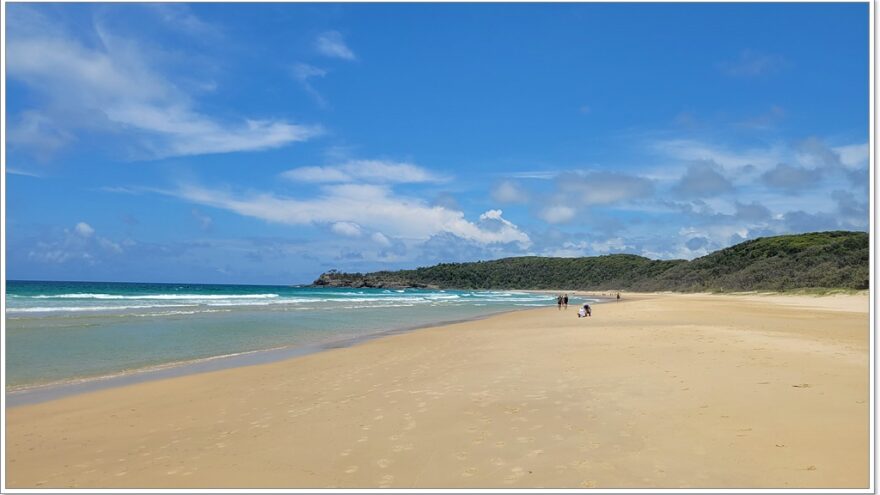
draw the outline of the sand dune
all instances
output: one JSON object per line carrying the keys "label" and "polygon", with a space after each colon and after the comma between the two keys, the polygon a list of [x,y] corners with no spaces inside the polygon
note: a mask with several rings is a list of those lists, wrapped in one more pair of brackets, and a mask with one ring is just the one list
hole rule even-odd
{"label": "sand dune", "polygon": [[511,488],[560,487],[865,488],[869,482],[869,326],[867,295],[820,298],[776,296],[625,295],[623,302],[594,305],[593,318],[577,319],[574,307],[531,310],[393,336],[282,362],[157,381],[7,409],[7,483],[9,487],[222,487]]}

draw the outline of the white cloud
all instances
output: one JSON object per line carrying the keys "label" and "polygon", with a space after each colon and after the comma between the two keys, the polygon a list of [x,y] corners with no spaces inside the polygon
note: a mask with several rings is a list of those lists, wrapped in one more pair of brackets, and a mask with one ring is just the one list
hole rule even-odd
{"label": "white cloud", "polygon": [[96,235],[95,229],[85,222],[79,222],[71,229],[64,228],[59,235],[36,242],[27,255],[29,259],[41,263],[60,264],[72,261],[94,265],[101,262],[108,255],[120,255],[124,250],[121,245],[109,239]]}
{"label": "white cloud", "polygon": [[[102,132],[133,138],[140,152],[153,157],[161,157],[261,150],[280,147],[295,142],[307,140],[321,133],[320,127],[295,124],[283,120],[246,118],[241,121],[222,120],[198,111],[190,96],[159,70],[159,64],[144,46],[131,39],[116,36],[98,24],[90,35],[100,42],[87,44],[63,31],[61,26],[34,12],[19,8],[13,9],[10,24],[17,24],[7,34],[7,74],[11,78],[22,82],[43,99],[40,110],[31,109],[20,115],[31,131],[11,137],[14,144],[25,146],[47,141],[58,147],[70,141],[74,131]],[[28,18],[28,22],[16,23],[18,16]]]}
{"label": "white cloud", "polygon": [[204,21],[193,13],[190,7],[185,4],[173,3],[153,3],[147,5],[159,16],[166,25],[203,42],[214,41],[222,37],[222,32],[218,26]]}
{"label": "white cloud", "polygon": [[74,229],[76,233],[82,237],[87,238],[92,236],[95,232],[93,228],[88,224],[84,222],[80,222],[76,224]]}
{"label": "white cloud", "polygon": [[359,225],[355,223],[349,222],[337,222],[331,225],[331,230],[337,234],[349,237],[359,237],[362,235],[362,231]]}
{"label": "white cloud", "polygon": [[465,219],[463,213],[438,206],[430,206],[420,199],[394,195],[387,186],[364,184],[337,184],[322,187],[322,194],[316,198],[298,199],[265,193],[242,196],[192,185],[185,185],[170,194],[195,203],[233,211],[239,214],[277,223],[292,225],[306,225],[327,223],[348,222],[357,224],[362,228],[389,234],[395,237],[423,241],[437,234],[447,233],[479,244],[512,243],[528,246],[531,242],[528,236],[515,225],[501,217],[501,210],[491,210],[481,216],[479,225]]}
{"label": "white cloud", "polygon": [[38,111],[30,110],[20,113],[14,120],[14,124],[8,127],[10,144],[14,147],[22,147],[34,150],[38,157],[44,160],[74,140],[73,134],[67,130],[58,126],[55,121]]}
{"label": "white cloud", "polygon": [[743,50],[736,59],[722,62],[718,64],[719,69],[727,75],[738,77],[756,77],[775,73],[787,67],[789,63],[785,58],[777,54],[756,52],[751,50]]}
{"label": "white cloud", "polygon": [[198,223],[202,231],[210,231],[213,226],[213,218],[198,209],[194,208],[191,211],[192,216]]}
{"label": "white cloud", "polygon": [[599,254],[617,253],[629,250],[633,250],[635,246],[628,245],[624,239],[619,237],[611,238],[601,241],[591,243],[591,247],[593,251]]}
{"label": "white cloud", "polygon": [[318,183],[339,183],[363,181],[373,183],[408,183],[441,182],[447,179],[435,175],[426,169],[410,163],[376,160],[351,160],[340,165],[328,166],[317,166],[301,167],[289,170],[281,174],[284,178],[295,181]]}
{"label": "white cloud", "polygon": [[788,156],[784,146],[776,144],[763,148],[752,148],[733,150],[700,141],[685,139],[671,139],[652,142],[652,148],[667,156],[686,162],[705,160],[714,162],[726,169],[738,170],[751,166],[761,170],[770,169]]}
{"label": "white cloud", "polygon": [[319,35],[315,42],[315,47],[320,54],[330,57],[348,60],[353,60],[356,58],[354,53],[346,44],[341,33],[334,31],[327,31]]}
{"label": "white cloud", "polygon": [[391,241],[385,235],[380,232],[376,232],[372,234],[371,239],[378,244],[384,247],[391,246]]}
{"label": "white cloud", "polygon": [[320,93],[310,84],[310,79],[323,77],[327,74],[327,70],[304,63],[298,63],[293,66],[292,73],[293,77],[308,94],[313,97],[318,104],[322,106],[327,106],[326,101]]}
{"label": "white cloud", "polygon": [[503,180],[494,187],[491,192],[491,195],[494,200],[500,203],[524,203],[528,201],[528,194],[517,182],[509,180]]}
{"label": "white cloud", "polygon": [[548,180],[556,178],[560,174],[556,171],[542,171],[523,171],[506,174],[512,177],[522,179]]}
{"label": "white cloud", "polygon": [[780,163],[774,168],[764,173],[761,177],[762,182],[768,186],[777,188],[791,193],[800,191],[813,185],[818,183],[822,177],[821,169],[812,169],[804,167],[794,166],[788,165],[784,163]]}
{"label": "white cloud", "polygon": [[695,197],[697,198],[714,196],[733,191],[733,185],[731,181],[723,175],[723,168],[713,161],[707,160],[699,160],[689,165],[686,172],[681,178],[679,182],[674,186],[673,191],[677,194],[684,197]]}
{"label": "white cloud", "polygon": [[841,146],[832,148],[832,150],[839,155],[842,165],[848,168],[856,168],[867,165],[869,157],[869,144],[866,143]]}
{"label": "white cloud", "polygon": [[585,205],[595,205],[610,204],[628,200],[646,198],[653,195],[653,185],[652,181],[643,177],[613,172],[593,172],[583,173],[568,173],[560,175],[558,185],[561,192]]}
{"label": "white cloud", "polygon": [[542,209],[538,212],[538,216],[546,222],[555,224],[568,222],[576,216],[576,210],[571,207],[563,205],[552,205]]}

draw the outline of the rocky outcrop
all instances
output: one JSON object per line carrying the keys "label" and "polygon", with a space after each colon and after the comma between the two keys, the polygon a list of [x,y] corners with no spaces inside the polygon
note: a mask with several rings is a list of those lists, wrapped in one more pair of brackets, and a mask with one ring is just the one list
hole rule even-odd
{"label": "rocky outcrop", "polygon": [[343,273],[332,270],[320,275],[311,285],[318,287],[333,287],[366,288],[401,289],[412,288],[426,288],[435,289],[439,287],[429,284],[411,283],[398,280],[387,280],[374,276],[357,273]]}

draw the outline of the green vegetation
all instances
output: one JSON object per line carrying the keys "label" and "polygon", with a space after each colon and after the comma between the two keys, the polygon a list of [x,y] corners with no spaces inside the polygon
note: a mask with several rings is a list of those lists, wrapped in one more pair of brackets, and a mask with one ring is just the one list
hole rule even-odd
{"label": "green vegetation", "polygon": [[466,263],[445,263],[413,270],[383,271],[366,274],[331,271],[321,275],[313,284],[321,286],[380,287],[425,287],[471,289],[560,289],[704,292],[709,291],[774,291],[809,290],[819,292],[843,289],[852,290],[868,289],[869,280],[869,237],[865,232],[834,231],[762,238],[744,242],[691,261],[679,260],[652,260],[637,255],[623,254],[577,258],[521,257]]}

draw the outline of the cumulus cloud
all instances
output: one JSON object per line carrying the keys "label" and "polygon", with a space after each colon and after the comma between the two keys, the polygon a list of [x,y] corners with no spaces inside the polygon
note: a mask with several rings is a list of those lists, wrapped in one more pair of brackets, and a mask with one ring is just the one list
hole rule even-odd
{"label": "cumulus cloud", "polygon": [[815,184],[821,179],[822,175],[820,169],[811,169],[804,167],[794,166],[782,163],[778,163],[776,167],[768,171],[761,175],[761,180],[765,185],[783,190],[788,193],[793,193]]}
{"label": "cumulus cloud", "polygon": [[855,228],[865,228],[869,219],[868,210],[868,202],[858,201],[855,195],[851,191],[835,190],[831,194],[831,198],[835,201],[838,214]]}
{"label": "cumulus cloud", "polygon": [[119,243],[97,235],[95,229],[86,222],[79,222],[71,229],[64,228],[60,233],[36,242],[28,251],[27,258],[32,261],[49,264],[61,264],[69,262],[85,263],[91,265],[99,263],[107,256],[118,255],[123,252],[123,246]]}
{"label": "cumulus cloud", "polygon": [[58,148],[73,140],[79,132],[98,132],[131,138],[139,152],[150,157],[164,157],[272,149],[313,138],[321,132],[320,127],[296,124],[280,119],[246,117],[238,120],[220,119],[199,111],[191,96],[181,90],[182,84],[178,84],[161,71],[156,56],[135,40],[115,35],[98,22],[87,35],[99,42],[90,43],[66,33],[59,22],[52,21],[29,7],[21,5],[8,9],[10,29],[7,33],[7,76],[26,85],[38,97],[40,108],[32,108],[15,117],[26,126],[16,134],[10,136],[16,146],[31,146],[46,142]]}
{"label": "cumulus cloud", "polygon": [[93,228],[88,224],[84,222],[80,222],[75,225],[74,231],[80,236],[86,238],[91,237],[95,232]]}
{"label": "cumulus cloud", "polygon": [[824,141],[816,137],[810,137],[797,144],[797,150],[801,163],[818,167],[821,166],[832,168],[843,166],[839,153],[825,144]]}
{"label": "cumulus cloud", "polygon": [[351,160],[339,165],[327,166],[311,166],[295,168],[282,173],[282,177],[293,181],[317,183],[339,183],[358,182],[381,183],[410,183],[441,182],[447,180],[421,167],[410,163],[379,160]]}
{"label": "cumulus cloud", "polygon": [[549,223],[554,224],[564,223],[568,222],[574,218],[577,212],[574,208],[564,205],[550,205],[539,210],[538,215],[540,218]]}
{"label": "cumulus cloud", "polygon": [[684,175],[673,187],[673,192],[682,197],[692,197],[701,198],[731,192],[733,189],[733,184],[723,173],[723,168],[713,161],[709,160],[700,160],[689,165]]}
{"label": "cumulus cloud", "polygon": [[795,233],[834,230],[841,228],[841,225],[836,215],[823,212],[811,213],[801,210],[786,212],[783,217],[783,221],[787,231]]}
{"label": "cumulus cloud", "polygon": [[706,247],[709,243],[708,239],[704,237],[694,237],[685,242],[685,244],[688,249],[692,251],[697,251]]}
{"label": "cumulus cloud", "polygon": [[389,238],[380,232],[376,232],[371,235],[372,241],[382,246],[386,247],[391,246],[391,242]]}
{"label": "cumulus cloud", "polygon": [[854,144],[835,147],[831,149],[839,158],[842,165],[848,168],[860,168],[866,165],[869,159],[869,143],[862,143],[860,144]]}
{"label": "cumulus cloud", "polygon": [[520,203],[524,203],[528,201],[528,193],[521,187],[519,183],[511,180],[503,180],[494,187],[491,192],[491,197],[496,201],[503,204]]}
{"label": "cumulus cloud", "polygon": [[595,205],[612,204],[634,199],[642,199],[652,196],[654,191],[653,182],[649,179],[638,176],[614,172],[598,172],[594,171],[583,173],[564,173],[557,178],[559,190],[567,196],[585,205]]}
{"label": "cumulus cloud", "polygon": [[293,225],[328,224],[342,222],[357,223],[360,227],[398,237],[423,241],[437,234],[446,233],[481,244],[514,243],[526,246],[531,243],[529,236],[515,225],[503,218],[500,210],[491,210],[481,215],[479,225],[464,218],[463,212],[448,209],[441,206],[430,206],[420,199],[395,195],[387,186],[371,184],[338,184],[322,187],[320,196],[307,199],[283,197],[268,193],[243,195],[191,185],[185,185],[168,193],[191,202],[232,211],[242,215],[277,223]]}
{"label": "cumulus cloud", "polygon": [[315,41],[315,47],[318,52],[324,56],[346,60],[354,60],[356,57],[354,53],[346,44],[341,33],[334,31],[326,31],[318,36]]}
{"label": "cumulus cloud", "polygon": [[753,222],[758,222],[768,220],[772,215],[771,211],[765,206],[754,201],[749,204],[744,204],[739,202],[735,202],[735,212],[734,217],[739,220],[743,220]]}
{"label": "cumulus cloud", "polygon": [[332,224],[331,230],[337,234],[349,237],[359,237],[362,235],[362,231],[359,225],[355,223],[351,222],[337,222]]}

